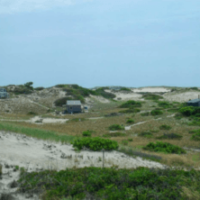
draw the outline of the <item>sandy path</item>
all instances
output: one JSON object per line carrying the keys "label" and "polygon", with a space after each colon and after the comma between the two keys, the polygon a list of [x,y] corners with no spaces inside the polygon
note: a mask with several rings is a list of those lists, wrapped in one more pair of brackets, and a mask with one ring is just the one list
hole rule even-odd
{"label": "sandy path", "polygon": [[[63,145],[59,143],[55,143],[36,139],[28,137],[24,135],[0,131],[0,163],[3,167],[3,176],[0,182],[0,194],[4,193],[11,194],[13,193],[16,200],[24,200],[28,194],[19,194],[16,192],[17,188],[10,188],[9,184],[15,180],[18,180],[19,172],[14,170],[16,166],[23,167],[29,171],[36,171],[42,169],[54,169],[58,170],[75,167],[79,168],[93,166],[98,167],[102,167],[102,152],[96,152],[85,150],[78,153],[74,151],[72,145]],[[115,151],[110,152],[105,152],[105,161],[104,163],[105,167],[110,167],[114,165],[120,168],[136,168],[140,166],[154,168],[165,168],[160,163],[144,160],[138,157],[136,158],[130,157],[122,153]],[[36,196],[28,198],[31,200],[36,199],[40,199]]]}

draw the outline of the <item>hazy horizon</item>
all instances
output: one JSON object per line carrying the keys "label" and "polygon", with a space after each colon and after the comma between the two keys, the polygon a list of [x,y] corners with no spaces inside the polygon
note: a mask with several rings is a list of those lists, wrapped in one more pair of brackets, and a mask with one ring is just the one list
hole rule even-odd
{"label": "hazy horizon", "polygon": [[42,86],[49,87],[59,84],[77,84],[84,87],[91,88],[99,86],[110,86],[121,85],[127,87],[161,86],[192,87],[200,87],[199,79],[200,69],[199,49],[200,45],[200,1],[194,0],[189,1],[183,0],[164,0],[160,1],[146,0],[127,0],[121,1],[107,0],[54,0],[50,1],[42,0],[4,0],[0,2],[0,85],[3,86],[11,84],[23,84],[30,81],[34,82],[34,87]]}

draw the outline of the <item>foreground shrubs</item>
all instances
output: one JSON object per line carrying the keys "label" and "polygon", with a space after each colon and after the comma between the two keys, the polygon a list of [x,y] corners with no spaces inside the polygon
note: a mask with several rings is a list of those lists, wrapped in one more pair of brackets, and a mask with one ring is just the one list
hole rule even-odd
{"label": "foreground shrubs", "polygon": [[124,126],[118,124],[114,124],[110,126],[109,125],[109,130],[113,131],[118,130],[124,130],[125,129]]}
{"label": "foreground shrubs", "polygon": [[[19,181],[19,192],[39,192],[43,187],[43,199],[51,200],[64,198],[71,199],[93,199],[116,200],[124,199],[125,200],[146,200],[155,199],[164,200],[171,199],[176,200],[189,199],[183,191],[183,188],[187,188],[191,196],[195,193],[200,194],[199,190],[200,186],[200,172],[193,170],[189,171],[165,169],[166,170],[157,169],[140,168],[134,169],[121,169],[117,170],[113,168],[103,168],[105,169],[90,167],[91,168],[73,169],[68,169],[57,172],[58,171],[51,171],[47,170],[45,171],[28,173],[26,172],[21,173]],[[192,199],[196,198],[189,198]]]}
{"label": "foreground shrubs", "polygon": [[88,130],[86,131],[85,131],[81,134],[85,137],[91,137],[92,133],[92,131]]}
{"label": "foreground shrubs", "polygon": [[87,148],[94,151],[101,151],[102,149],[110,151],[111,150],[117,150],[118,148],[118,143],[115,141],[114,141],[107,139],[100,138],[96,137],[97,138],[92,138],[86,137],[88,138],[77,139],[70,144],[73,144],[73,147],[78,149],[80,150],[84,148]]}
{"label": "foreground shrubs", "polygon": [[145,147],[142,149],[156,152],[159,152],[169,153],[176,154],[182,154],[186,153],[186,151],[180,147],[179,147],[175,145],[173,145],[169,143],[160,142],[152,143],[152,142],[150,143]]}
{"label": "foreground shrubs", "polygon": [[200,117],[200,108],[198,107],[188,106],[184,106],[186,107],[182,107],[179,111],[181,114],[187,117],[193,116],[194,117]]}
{"label": "foreground shrubs", "polygon": [[143,132],[138,135],[141,137],[145,137],[149,138],[153,136],[154,135],[150,132]]}
{"label": "foreground shrubs", "polygon": [[126,123],[130,124],[134,123],[134,120],[132,119],[128,119]]}
{"label": "foreground shrubs", "polygon": [[172,106],[169,102],[163,101],[159,101],[158,103],[158,107],[159,106],[163,108],[169,108],[173,106],[173,104]]}

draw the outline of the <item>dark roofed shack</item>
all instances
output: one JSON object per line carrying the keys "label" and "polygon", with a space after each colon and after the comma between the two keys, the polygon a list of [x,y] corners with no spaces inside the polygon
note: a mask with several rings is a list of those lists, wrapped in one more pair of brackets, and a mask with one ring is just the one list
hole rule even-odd
{"label": "dark roofed shack", "polygon": [[76,113],[81,113],[82,112],[81,105],[81,101],[77,100],[68,100],[67,103],[67,112],[71,114]]}
{"label": "dark roofed shack", "polygon": [[200,107],[200,98],[196,99],[194,99],[187,102],[188,107],[189,106]]}

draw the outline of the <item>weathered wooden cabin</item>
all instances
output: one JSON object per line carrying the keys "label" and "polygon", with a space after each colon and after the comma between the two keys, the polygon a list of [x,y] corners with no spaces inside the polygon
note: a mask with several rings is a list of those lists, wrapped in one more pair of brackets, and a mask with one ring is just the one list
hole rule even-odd
{"label": "weathered wooden cabin", "polygon": [[200,107],[200,98],[196,99],[194,99],[187,102],[187,105],[190,106]]}
{"label": "weathered wooden cabin", "polygon": [[81,113],[82,111],[81,105],[81,101],[77,100],[68,100],[67,103],[67,112],[71,114],[76,113]]}

